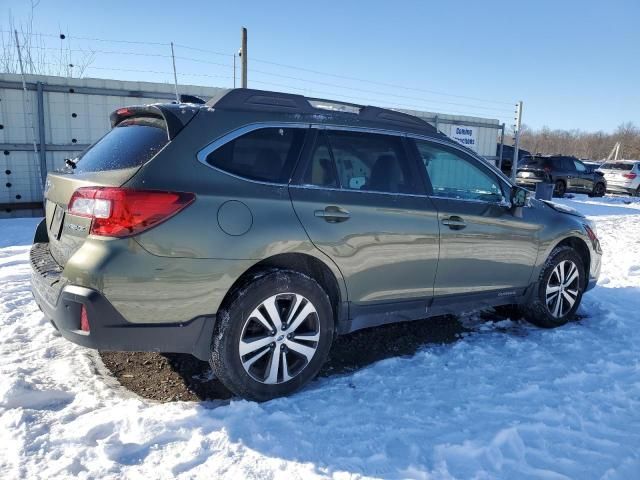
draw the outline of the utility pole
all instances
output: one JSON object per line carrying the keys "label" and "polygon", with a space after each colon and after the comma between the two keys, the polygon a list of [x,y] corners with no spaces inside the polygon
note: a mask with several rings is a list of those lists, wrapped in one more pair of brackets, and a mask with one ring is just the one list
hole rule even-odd
{"label": "utility pole", "polygon": [[500,145],[498,153],[498,158],[497,165],[498,169],[501,169],[502,167],[503,151],[504,143],[505,123],[502,123],[501,128],[500,141]]}
{"label": "utility pole", "polygon": [[516,175],[518,166],[520,134],[523,104],[520,100],[516,106],[515,128],[514,149],[511,172],[511,179],[515,184],[516,180]]}
{"label": "utility pole", "polygon": [[174,46],[173,42],[170,43],[171,47],[171,52],[173,68],[174,80],[174,84],[175,90],[176,100],[179,105],[180,102],[180,97],[178,91],[178,87],[177,74],[175,60]]}
{"label": "utility pole", "polygon": [[247,30],[244,26],[242,29],[241,46],[240,57],[241,55],[241,66],[242,70],[241,79],[241,84],[242,88],[247,88]]}

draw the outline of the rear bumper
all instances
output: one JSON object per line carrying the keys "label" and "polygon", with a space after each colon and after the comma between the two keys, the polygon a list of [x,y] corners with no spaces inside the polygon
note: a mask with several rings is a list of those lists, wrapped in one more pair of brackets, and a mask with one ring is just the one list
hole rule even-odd
{"label": "rear bumper", "polygon": [[531,178],[516,178],[516,184],[519,186],[526,188],[534,188],[535,190],[536,185],[540,183],[543,183],[544,181],[543,179]]}
{"label": "rear bumper", "polygon": [[634,194],[637,190],[631,186],[619,185],[609,183],[606,188],[608,192],[624,193],[629,194]]}
{"label": "rear bumper", "polygon": [[[65,339],[89,348],[110,351],[146,351],[184,353],[189,353],[202,360],[207,360],[209,356],[215,316],[201,316],[184,323],[157,324],[144,324],[128,322],[101,293],[95,290],[75,285],[59,285],[64,283],[60,267],[53,274],[49,268],[46,279],[42,273],[43,255],[43,244],[34,244],[31,250],[32,274],[32,292],[39,307]],[[82,305],[86,310],[90,328],[89,332],[81,331],[80,320]]]}

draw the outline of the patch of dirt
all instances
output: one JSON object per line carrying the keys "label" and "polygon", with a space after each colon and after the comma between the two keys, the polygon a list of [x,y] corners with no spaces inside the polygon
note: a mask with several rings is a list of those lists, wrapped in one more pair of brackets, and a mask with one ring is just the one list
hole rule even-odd
{"label": "patch of dirt", "polygon": [[[222,400],[231,398],[232,394],[213,376],[208,364],[186,354],[168,354],[137,352],[100,352],[103,363],[123,386],[142,397],[163,402],[178,401]],[[418,321],[398,323],[359,331],[339,337],[334,341],[329,358],[319,375],[323,377],[355,371],[380,360],[392,357],[411,355],[421,348],[430,345],[452,343],[459,339],[461,334],[467,331],[456,317],[445,316]]]}

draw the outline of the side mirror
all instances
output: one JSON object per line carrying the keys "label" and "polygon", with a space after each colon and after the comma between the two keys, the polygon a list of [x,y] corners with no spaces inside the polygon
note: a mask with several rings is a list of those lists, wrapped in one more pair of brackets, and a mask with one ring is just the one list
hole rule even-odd
{"label": "side mirror", "polygon": [[511,190],[511,203],[513,207],[524,207],[528,205],[529,201],[530,192],[523,188],[517,186],[513,186]]}

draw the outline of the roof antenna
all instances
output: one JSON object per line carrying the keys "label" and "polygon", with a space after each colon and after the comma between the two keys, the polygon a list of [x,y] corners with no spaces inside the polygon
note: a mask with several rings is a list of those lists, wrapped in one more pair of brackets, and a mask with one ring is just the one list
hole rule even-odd
{"label": "roof antenna", "polygon": [[178,91],[178,85],[176,67],[175,61],[174,46],[173,42],[170,43],[171,49],[171,53],[173,66],[174,82],[175,91],[176,99],[177,103],[180,103],[180,97]]}

